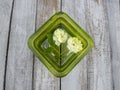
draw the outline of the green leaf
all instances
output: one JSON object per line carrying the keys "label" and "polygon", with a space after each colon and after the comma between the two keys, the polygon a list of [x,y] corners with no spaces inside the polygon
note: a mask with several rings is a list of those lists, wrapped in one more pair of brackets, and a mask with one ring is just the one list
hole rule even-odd
{"label": "green leaf", "polygon": [[54,50],[53,49],[52,47],[47,47],[49,48],[45,49],[45,53],[50,53]]}
{"label": "green leaf", "polygon": [[48,33],[47,35],[49,44],[52,46],[55,46],[55,43],[53,39],[53,34],[52,33]]}

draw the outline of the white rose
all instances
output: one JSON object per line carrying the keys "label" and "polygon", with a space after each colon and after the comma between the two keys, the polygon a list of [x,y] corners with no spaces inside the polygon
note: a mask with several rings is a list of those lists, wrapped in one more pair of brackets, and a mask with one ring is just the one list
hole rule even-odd
{"label": "white rose", "polygon": [[62,43],[65,43],[67,39],[68,36],[66,32],[63,30],[59,28],[58,29],[54,31],[53,37],[53,41],[54,40],[56,45],[58,46]]}
{"label": "white rose", "polygon": [[67,47],[70,51],[71,52],[76,53],[82,50],[84,48],[82,47],[83,45],[79,39],[75,37],[70,37],[67,42]]}

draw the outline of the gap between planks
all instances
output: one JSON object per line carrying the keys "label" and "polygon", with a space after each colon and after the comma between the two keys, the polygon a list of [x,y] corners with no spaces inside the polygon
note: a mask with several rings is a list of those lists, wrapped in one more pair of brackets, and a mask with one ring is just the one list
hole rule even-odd
{"label": "gap between planks", "polygon": [[9,29],[8,34],[8,39],[7,43],[6,56],[5,65],[4,78],[4,83],[3,86],[4,84],[3,89],[5,90],[6,84],[6,78],[7,66],[8,54],[9,47],[10,37],[11,28],[12,18],[14,6],[14,0],[12,1],[12,5],[10,17]]}

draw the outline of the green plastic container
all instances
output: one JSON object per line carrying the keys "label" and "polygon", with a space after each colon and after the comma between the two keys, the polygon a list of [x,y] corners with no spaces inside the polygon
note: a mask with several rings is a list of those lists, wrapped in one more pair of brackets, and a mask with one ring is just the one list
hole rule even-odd
{"label": "green plastic container", "polygon": [[[77,24],[65,13],[63,12],[59,12],[55,14],[43,25],[33,34],[30,37],[28,41],[28,45],[31,50],[40,60],[48,69],[54,76],[58,77],[62,77],[67,75],[81,60],[91,49],[93,47],[94,43],[91,37]],[[71,37],[71,42],[70,40]],[[75,39],[77,40],[74,40]]]}

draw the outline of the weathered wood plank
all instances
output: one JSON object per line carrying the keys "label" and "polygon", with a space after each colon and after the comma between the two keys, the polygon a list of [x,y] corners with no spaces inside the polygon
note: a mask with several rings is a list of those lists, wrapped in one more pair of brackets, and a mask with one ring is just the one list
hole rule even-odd
{"label": "weathered wood plank", "polygon": [[[87,61],[86,57],[72,70],[73,71],[69,73],[69,75],[61,79],[61,90],[87,90]],[[62,11],[65,12],[75,20],[82,28],[86,29],[85,20],[85,0],[73,0],[75,1],[71,0],[62,0]]]}
{"label": "weathered wood plank", "polygon": [[107,0],[107,7],[108,13],[109,25],[110,37],[111,45],[110,43],[112,51],[111,54],[112,52],[112,66],[113,80],[114,90],[120,90],[120,39],[119,41],[120,37],[120,0]]}
{"label": "weathered wood plank", "polygon": [[7,48],[8,36],[9,32],[10,20],[12,8],[12,4],[13,0],[0,0],[0,90],[3,90],[4,86],[4,80],[5,68],[6,56],[7,52]]}
{"label": "weathered wood plank", "polygon": [[80,62],[80,63],[68,76],[62,79],[62,89],[64,90],[68,89],[66,90],[111,90],[113,89],[112,84],[111,65],[110,46],[108,28],[106,7],[105,5],[106,3],[102,0],[79,0],[72,2],[72,0],[64,0],[62,4],[63,6],[63,11],[67,12],[75,21],[85,29],[86,29],[88,33],[92,36],[95,42],[95,45],[92,51],[86,56],[87,60],[88,61],[84,60]]}
{"label": "weathered wood plank", "polygon": [[[54,77],[44,66],[37,58],[35,58],[34,67],[34,90],[59,90],[60,86],[59,88],[59,78]],[[36,25],[36,29],[37,29],[44,23],[56,12],[60,10],[60,0],[38,0],[37,5],[37,12]]]}
{"label": "weathered wood plank", "polygon": [[87,30],[94,39],[95,43],[95,45],[92,51],[89,55],[88,60],[88,90],[113,90],[112,81],[112,77],[111,64],[110,47],[109,36],[108,21],[107,17],[106,4],[105,0],[86,0],[86,22]]}
{"label": "weathered wood plank", "polygon": [[33,90],[32,87],[32,78],[33,60],[33,55],[28,48],[27,43],[28,37],[34,32],[35,28],[35,20],[36,8],[36,4],[35,0],[15,0],[14,3],[14,7],[12,17],[12,24],[10,30],[11,28],[10,36],[10,40],[9,44],[8,55],[6,78],[6,83],[5,90]]}

